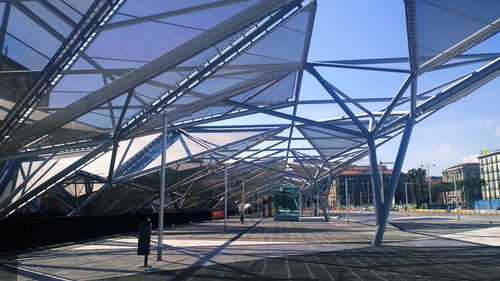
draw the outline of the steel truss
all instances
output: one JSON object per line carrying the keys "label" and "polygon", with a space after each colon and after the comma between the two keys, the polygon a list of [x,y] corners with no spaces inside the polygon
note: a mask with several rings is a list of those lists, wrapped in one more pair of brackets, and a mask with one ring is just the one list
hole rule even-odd
{"label": "steel truss", "polygon": [[[140,204],[132,204],[116,212],[123,213],[135,211],[145,205],[165,204],[167,210],[190,208],[216,209],[227,199],[233,208],[253,197],[269,191],[275,184],[290,183],[300,186],[300,207],[316,193],[324,218],[328,221],[328,201],[332,178],[342,172],[349,164],[368,156],[372,174],[373,199],[376,215],[376,231],[372,244],[381,245],[392,202],[414,125],[494,79],[500,74],[500,53],[462,54],[466,50],[497,33],[500,28],[498,20],[423,63],[419,62],[415,0],[405,0],[405,6],[409,57],[371,59],[306,61],[316,6],[315,1],[261,1],[145,64],[136,68],[107,69],[85,54],[85,50],[101,32],[190,12],[190,8],[106,24],[125,2],[96,0],[78,23],[74,21],[48,2],[42,1],[45,6],[74,29],[68,37],[63,37],[21,3],[7,2],[5,14],[12,4],[60,40],[62,44],[43,70],[18,70],[16,74],[34,77],[35,81],[22,98],[13,104],[0,127],[0,195],[7,194],[0,204],[0,218],[6,217],[46,192],[70,210],[69,216],[88,214],[101,205],[105,194],[117,189],[127,190],[122,194],[142,194]],[[302,59],[297,62],[281,62],[247,80],[242,81],[211,96],[200,91],[198,87],[213,78],[220,78],[227,67],[274,34],[301,12],[308,12],[309,18],[304,33],[305,38]],[[368,98],[354,97],[343,91],[320,72],[324,68],[347,69],[408,75],[393,96]],[[63,75],[76,75],[83,73],[101,73],[109,83],[67,106],[36,120],[33,116],[41,112],[36,103],[51,91]],[[94,137],[46,145],[46,140],[59,129],[81,123],[78,119],[93,110],[109,110],[114,129],[106,131],[95,128],[99,133]],[[402,135],[387,193],[382,194],[377,173],[377,148],[398,135]],[[485,62],[485,67],[418,93],[417,82],[421,74]],[[166,112],[168,118],[167,150],[179,144],[186,155],[167,163],[166,169],[152,164],[162,153],[161,145],[164,135],[160,120],[151,117]],[[345,115],[325,120],[317,120],[297,114],[304,105],[329,105],[340,108]],[[278,85],[289,75],[293,76],[292,96],[271,102],[253,102]],[[219,125],[215,122],[256,115],[272,116],[284,122],[273,125]],[[303,77],[311,74],[331,98],[311,101],[301,88]],[[247,135],[222,144],[217,144],[195,134],[216,131]],[[181,64],[221,42],[226,42],[194,67],[182,69]],[[155,85],[164,88],[161,94],[148,101],[141,99],[137,89],[144,85]],[[54,159],[80,153],[79,157],[64,169],[58,170],[46,178],[55,165]],[[93,174],[84,169],[109,154],[106,174]],[[153,79],[172,70],[181,75],[181,79],[170,85]],[[70,66],[81,56],[96,69],[74,71]],[[84,196],[66,191],[71,185],[84,187]],[[165,172],[165,194],[158,191],[161,171]],[[366,104],[383,102],[388,105],[378,110],[371,110]],[[181,102],[186,96],[197,97],[199,101],[186,105]],[[111,100],[126,96],[123,106],[112,105]],[[198,9],[208,9],[229,3],[202,4]],[[151,138],[136,150],[134,142],[142,138]],[[247,75],[253,72],[245,65],[236,70]],[[224,190],[226,168],[229,187],[226,199]],[[390,65],[409,62],[409,70]],[[12,75],[12,71],[1,71],[0,77]],[[199,117],[194,114],[206,109],[207,113]],[[113,109],[119,110],[119,116],[115,121]],[[221,107],[225,110],[212,112],[210,108]],[[115,200],[107,211],[121,203]],[[249,93],[244,98],[236,99],[241,93]],[[247,191],[242,197],[241,183]],[[9,19],[4,16],[3,27]],[[191,153],[193,146],[200,150]],[[3,47],[4,34],[0,41]]]}

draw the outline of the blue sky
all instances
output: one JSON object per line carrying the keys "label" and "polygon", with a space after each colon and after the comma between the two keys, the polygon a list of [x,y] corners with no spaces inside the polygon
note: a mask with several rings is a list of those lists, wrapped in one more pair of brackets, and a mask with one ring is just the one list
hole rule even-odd
{"label": "blue sky", "polygon": [[[358,59],[408,56],[403,0],[374,1],[364,0],[346,1],[319,0],[308,61],[319,60]],[[487,148],[491,150],[500,148],[500,112],[498,111],[500,82],[499,77],[470,95],[450,105],[415,126],[403,168],[404,171],[425,164],[436,164],[431,170],[431,175],[440,175],[443,169],[460,163],[473,161],[480,150]],[[322,75],[333,84],[351,96],[358,97],[372,97],[377,96],[392,97],[404,79],[406,75],[372,73],[367,71],[333,70],[319,69]],[[425,74],[419,81],[419,92],[457,75],[472,71],[484,65],[484,63],[446,71],[440,71],[433,74]],[[309,75],[305,75],[301,95],[303,99],[328,98],[320,86]],[[500,52],[500,38],[498,34],[485,42],[471,49],[467,53]],[[379,161],[394,161],[399,141],[399,137],[379,148]],[[309,112],[303,111],[304,116],[319,119],[333,117],[337,112],[330,108],[316,107],[314,111]],[[378,109],[382,105],[371,105]]]}

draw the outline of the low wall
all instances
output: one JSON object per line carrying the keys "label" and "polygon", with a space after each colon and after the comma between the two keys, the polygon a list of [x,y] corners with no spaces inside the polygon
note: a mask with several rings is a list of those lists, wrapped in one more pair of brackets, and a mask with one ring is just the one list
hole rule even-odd
{"label": "low wall", "polygon": [[[459,211],[461,216],[462,215],[481,216],[496,216],[500,215],[500,211],[494,210],[465,210],[467,209],[456,210],[456,209],[448,211],[444,209],[417,209],[413,210],[410,210],[410,213],[418,213],[435,214],[452,215],[456,215]],[[400,211],[402,213],[406,211]]]}
{"label": "low wall", "polygon": [[490,200],[478,200],[474,202],[474,209],[479,210],[495,210],[500,207],[500,199],[494,199]]}
{"label": "low wall", "polygon": [[[133,215],[82,216],[74,217],[51,217],[47,218],[35,217],[10,217],[0,221],[0,229],[1,233],[0,246],[0,253],[11,251],[15,251],[51,245],[79,241],[113,235],[128,233],[137,231],[139,223],[149,216],[153,224],[153,228],[157,228],[158,214],[135,214]],[[178,213],[165,213],[164,218],[164,225],[180,224],[211,219],[211,212],[180,212]]]}

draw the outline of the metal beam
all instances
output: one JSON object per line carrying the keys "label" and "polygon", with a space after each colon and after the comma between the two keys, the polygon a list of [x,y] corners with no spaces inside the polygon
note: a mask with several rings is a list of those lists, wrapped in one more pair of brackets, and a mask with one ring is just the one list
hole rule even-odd
{"label": "metal beam", "polygon": [[377,176],[377,167],[378,167],[376,151],[376,147],[374,139],[372,137],[368,137],[367,140],[369,156],[370,163],[371,175],[373,194],[373,198],[375,213],[376,222],[377,228],[381,224],[382,218],[382,203],[381,184]]}
{"label": "metal beam", "polygon": [[[342,100],[338,95],[338,90],[321,76],[312,66],[307,65],[305,69],[318,80],[323,87],[332,97],[342,109],[351,119],[353,123],[357,126],[364,135],[368,134],[367,128],[363,125],[355,114],[351,110]],[[372,113],[363,107],[358,103],[353,102],[353,104],[370,115],[372,115]],[[342,94],[344,98],[349,99],[346,94]]]}
{"label": "metal beam", "polygon": [[381,245],[387,222],[391,205],[399,179],[399,178],[404,160],[414,124],[415,124],[416,114],[417,81],[416,78],[411,84],[411,114],[407,121],[397,154],[396,159],[386,195],[385,196],[382,206],[382,210],[379,210],[380,215],[378,215],[379,219],[379,223],[377,224],[376,231],[372,243],[373,245],[377,246]]}
{"label": "metal beam", "polygon": [[[450,103],[457,101],[466,96],[487,83],[500,75],[500,58],[497,59],[485,66],[467,75],[462,79],[451,86],[443,90],[442,91],[416,107],[416,122],[420,122],[421,118],[425,118],[434,113],[439,109]],[[385,135],[394,131],[402,128],[407,121],[411,113],[407,113],[398,119],[383,127],[379,130],[378,135]]]}
{"label": "metal beam", "polygon": [[[271,0],[267,1],[261,1],[231,18],[194,38],[150,62],[124,75],[96,91],[41,120],[34,124],[20,130],[0,147],[0,153],[5,153],[35,140],[40,137],[49,133],[59,127],[110,101],[119,96],[129,89],[134,88],[155,77],[199,53],[211,46],[227,38],[228,34],[233,34],[256,22],[269,14],[269,12],[285,5],[286,0]],[[20,111],[10,111],[12,121],[3,124],[11,124],[17,121],[20,116]],[[22,101],[23,106],[19,106],[20,110],[27,110],[27,105]]]}
{"label": "metal beam", "polygon": [[[20,184],[5,198],[2,201],[3,204],[0,204],[0,208],[3,207],[7,206],[21,191],[23,194],[28,184],[33,177],[35,177],[40,170],[45,167],[45,165],[55,156],[55,152],[48,157],[43,160],[37,168],[30,172],[26,176]],[[54,164],[52,166],[47,169],[46,169],[45,173],[50,170],[53,166]],[[32,183],[33,186],[37,183]],[[20,167],[22,167],[21,164]]]}
{"label": "metal beam", "polygon": [[485,26],[485,27],[456,44],[428,61],[422,65],[418,69],[418,75],[430,71],[436,67],[446,62],[476,45],[499,32],[500,30],[500,19],[498,19],[493,22]]}
{"label": "metal beam", "polygon": [[[63,37],[48,24],[42,25],[46,30],[51,31],[54,36],[63,42],[41,73],[34,85],[28,91],[13,107],[5,118],[0,128],[0,136],[4,139],[0,143],[6,144],[13,139],[12,146],[19,147],[15,142],[22,139],[23,134],[20,134],[20,138],[16,138],[12,135],[19,125],[23,123],[31,114],[34,110],[36,103],[42,96],[47,94],[56,82],[61,76],[61,72],[67,69],[70,65],[76,61],[77,55],[84,47],[95,38],[96,32],[101,23],[109,19],[116,10],[117,6],[121,1],[117,0],[108,1],[104,0],[96,0],[89,9],[67,38]],[[14,2],[14,5],[35,19],[40,24],[45,22],[33,13],[21,3]],[[10,149],[8,144],[4,151],[0,145],[0,153],[4,153]]]}
{"label": "metal beam", "polygon": [[[166,11],[168,12],[157,13],[140,17],[132,15],[121,13],[119,14],[127,16],[132,18],[107,24],[103,26],[103,30],[107,30],[126,27],[128,26],[135,25],[147,22],[159,22],[164,24],[168,24],[160,20],[171,17],[176,17],[196,12],[218,8],[229,5],[232,5],[241,2],[248,1],[246,0],[233,0],[229,1],[225,0],[210,3],[195,5],[190,7]],[[202,30],[206,31],[205,29]]]}
{"label": "metal beam", "polygon": [[440,108],[450,103],[454,102],[467,95],[479,88],[500,75],[500,57],[485,66],[469,74],[465,78],[437,94],[436,96],[424,102],[417,107],[417,114],[420,115],[428,111]]}
{"label": "metal beam", "polygon": [[[303,69],[298,72],[297,71],[296,78],[294,88],[294,94],[295,96],[293,110],[293,111],[292,115],[295,119],[297,115],[296,115],[300,93],[300,89],[304,70]],[[293,131],[295,127],[295,121],[292,120],[290,125],[290,129],[287,146],[286,159],[288,159],[291,144],[292,140]],[[286,170],[286,164],[285,166],[284,170],[285,168]],[[283,177],[285,176],[284,174]]]}
{"label": "metal beam", "polygon": [[63,21],[67,23],[69,25],[73,27],[77,25],[77,22],[76,22],[72,19],[57,8],[51,4],[48,0],[38,0],[42,5],[59,18]]}
{"label": "metal beam", "polygon": [[383,114],[379,119],[376,125],[371,132],[373,136],[374,135],[375,135],[389,116],[394,108],[399,103],[400,99],[406,91],[410,85],[413,80],[414,80],[413,75],[409,75],[406,79],[403,84],[394,97],[390,103],[386,108]]}
{"label": "metal beam", "polygon": [[300,117],[294,116],[287,114],[251,105],[237,102],[230,100],[226,100],[225,103],[238,106],[246,109],[265,114],[285,119],[300,122],[311,126],[315,126],[327,129],[334,131],[342,132],[343,133],[360,137],[364,136],[362,133],[342,127],[324,123]]}
{"label": "metal beam", "polygon": [[378,71],[384,72],[403,73],[408,73],[411,71],[404,69],[386,68],[376,67],[372,67],[362,66],[347,64],[332,63],[326,62],[308,62],[308,65],[314,66],[327,67],[338,68],[355,69],[359,70]]}
{"label": "metal beam", "polygon": [[9,215],[13,212],[19,207],[25,204],[35,198],[61,180],[70,175],[77,169],[92,159],[107,151],[109,146],[106,144],[102,144],[102,145],[90,152],[80,158],[73,163],[54,175],[43,183],[32,189],[26,193],[14,202],[4,208],[0,210],[0,218],[3,218]]}
{"label": "metal beam", "polygon": [[6,2],[4,7],[1,25],[0,28],[0,61],[4,52],[4,45],[6,32],[9,19],[10,16],[11,4],[10,2]]}
{"label": "metal beam", "polygon": [[[276,64],[271,67],[268,66],[269,71],[252,78],[239,83],[221,91],[214,93],[209,96],[196,93],[191,90],[196,86],[236,58],[256,43],[282,25],[286,19],[292,17],[300,11],[297,7],[294,1],[283,6],[279,11],[272,15],[267,20],[254,24],[254,28],[249,29],[234,40],[223,49],[218,52],[189,74],[169,90],[157,99],[148,107],[139,112],[130,119],[122,128],[120,134],[125,136],[149,121],[145,115],[163,110],[174,103],[188,92],[193,96],[196,94],[205,100],[194,103],[189,103],[169,112],[170,120],[176,120],[179,118],[207,107],[225,99],[272,81],[281,79],[290,73],[300,68],[300,63],[288,63]],[[150,122],[150,127],[155,126],[155,122]]]}
{"label": "metal beam", "polygon": [[408,119],[399,148],[395,163],[393,168],[392,173],[386,194],[383,203],[381,213],[381,219],[378,225],[377,224],[376,232],[373,239],[372,244],[376,246],[380,246],[381,245],[387,222],[393,198],[398,184],[401,171],[404,160],[415,120],[414,117]]}
{"label": "metal beam", "polygon": [[410,73],[417,75],[418,63],[418,49],[416,20],[416,5],[415,0],[405,0],[405,9],[406,25],[408,46],[410,67]]}
{"label": "metal beam", "polygon": [[323,210],[324,217],[326,222],[330,221],[329,220],[329,216],[318,186],[316,179],[318,174],[319,174],[319,169],[317,172],[315,177],[312,176],[309,172],[295,152],[292,150],[290,150],[291,152],[295,157],[298,161],[301,166],[313,182],[314,186],[316,187],[317,197],[318,197]]}
{"label": "metal beam", "polygon": [[[168,163],[169,166],[177,164],[201,157],[207,155],[215,153],[235,146],[244,143],[248,143],[252,141],[256,141],[255,143],[246,147],[233,155],[227,157],[219,162],[224,162],[241,153],[247,150],[261,142],[266,140],[270,137],[274,136],[286,128],[287,125],[280,128],[276,128],[271,130],[265,131],[263,133],[257,134],[252,136],[235,142],[220,146],[192,155],[189,157],[184,158]],[[150,169],[127,174],[120,177],[117,177],[117,181],[126,181],[158,170],[158,166]],[[170,140],[173,138],[169,138],[169,142]]]}
{"label": "metal beam", "polygon": [[91,140],[62,145],[44,148],[30,150],[23,152],[18,152],[10,154],[0,158],[0,162],[11,160],[38,157],[44,155],[61,152],[82,151],[93,149],[99,146],[104,143],[111,144],[113,141],[109,139],[100,139],[98,140]]}

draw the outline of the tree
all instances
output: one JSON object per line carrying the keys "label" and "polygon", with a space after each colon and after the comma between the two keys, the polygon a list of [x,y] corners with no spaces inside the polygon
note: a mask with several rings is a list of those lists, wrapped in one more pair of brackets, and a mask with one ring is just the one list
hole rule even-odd
{"label": "tree", "polygon": [[465,179],[457,182],[457,187],[462,188],[463,190],[465,205],[468,206],[472,205],[475,200],[480,200],[481,198],[481,193],[482,187],[486,185],[485,181],[483,179],[477,178],[467,178]]}
{"label": "tree", "polygon": [[413,193],[414,195],[413,202],[419,204],[423,203],[424,201],[422,189],[422,183],[425,182],[426,174],[426,170],[422,168],[413,168],[408,171],[408,178],[412,181],[413,187],[414,190],[415,186],[418,186],[416,199],[415,197],[415,193]]}
{"label": "tree", "polygon": [[[440,182],[432,186],[432,194],[433,198],[440,198],[440,194],[441,195],[445,192],[452,191],[454,190],[454,186],[452,182]],[[444,204],[444,198],[443,196],[442,201]]]}

